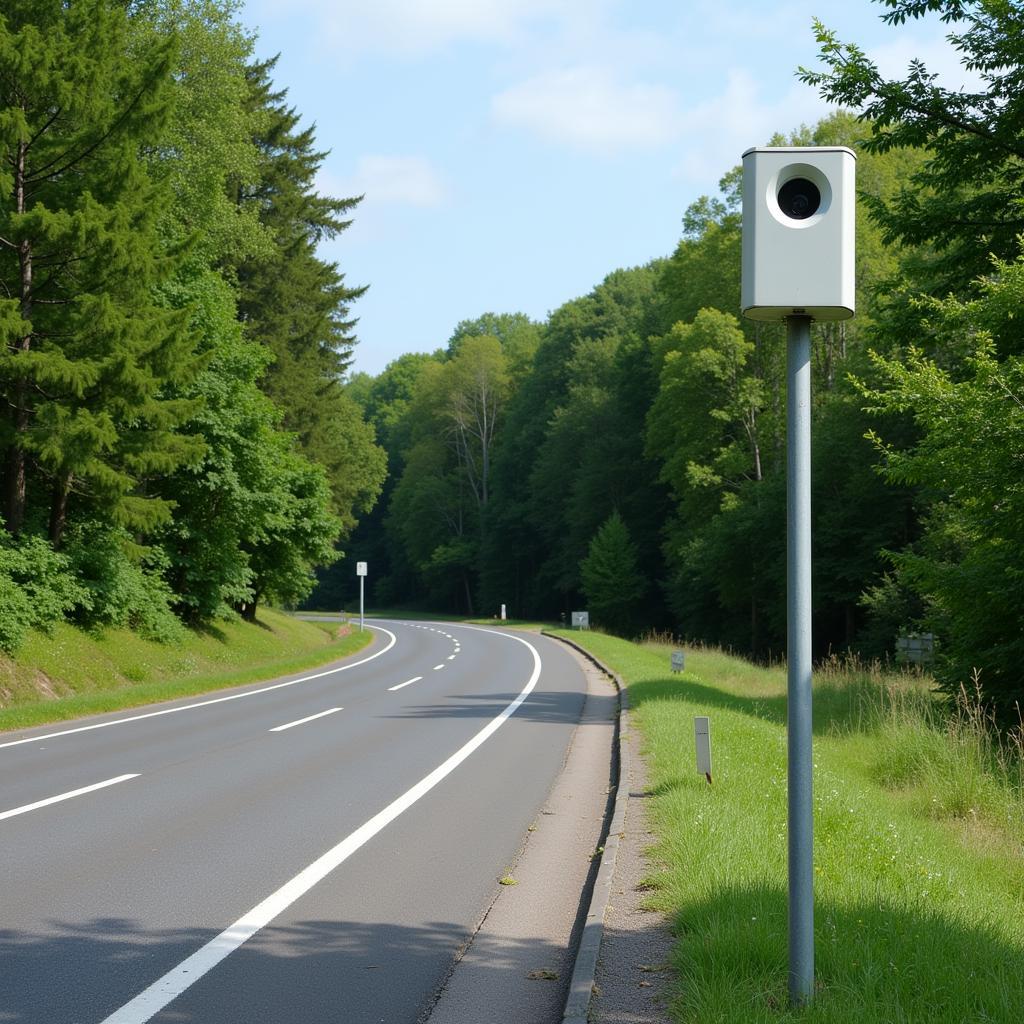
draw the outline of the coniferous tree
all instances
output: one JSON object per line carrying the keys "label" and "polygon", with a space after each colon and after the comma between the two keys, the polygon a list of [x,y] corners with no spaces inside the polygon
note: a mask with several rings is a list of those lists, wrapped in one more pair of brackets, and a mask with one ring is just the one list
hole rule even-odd
{"label": "coniferous tree", "polygon": [[112,0],[93,0],[69,5],[56,0],[12,0],[0,16],[0,277],[4,293],[0,301],[0,387],[7,410],[0,433],[3,452],[3,513],[7,530],[17,534],[25,523],[27,504],[37,518],[47,517],[52,542],[62,541],[71,496],[82,498],[98,514],[134,529],[151,527],[169,515],[169,503],[146,494],[146,477],[167,472],[198,453],[196,444],[173,430],[195,407],[193,402],[166,395],[167,384],[189,379],[198,369],[182,316],[161,306],[153,293],[176,259],[157,233],[168,195],[148,175],[140,153],[159,142],[170,98],[174,39],[153,40],[144,53],[133,52],[125,6]]}
{"label": "coniferous tree", "polygon": [[354,341],[349,307],[366,289],[348,287],[336,264],[319,259],[316,246],[344,231],[359,198],[334,199],[315,192],[315,177],[325,155],[315,149],[314,127],[300,128],[298,112],[285,104],[285,91],[274,91],[270,78],[277,58],[250,66],[250,106],[262,114],[262,126],[255,139],[260,155],[258,180],[251,186],[239,185],[236,198],[241,208],[254,207],[272,242],[272,254],[247,259],[229,268],[237,275],[240,316],[250,337],[266,346],[275,356],[262,383],[265,391],[282,410],[284,428],[296,434],[303,453],[326,468],[335,512],[351,530],[357,513],[370,510],[379,492],[385,471],[383,452],[375,445],[373,432],[342,388]]}
{"label": "coniferous tree", "polygon": [[587,555],[580,565],[582,588],[595,622],[615,632],[627,633],[639,622],[637,603],[646,589],[646,584],[638,569],[636,548],[621,515],[615,510],[600,528],[591,541]]}

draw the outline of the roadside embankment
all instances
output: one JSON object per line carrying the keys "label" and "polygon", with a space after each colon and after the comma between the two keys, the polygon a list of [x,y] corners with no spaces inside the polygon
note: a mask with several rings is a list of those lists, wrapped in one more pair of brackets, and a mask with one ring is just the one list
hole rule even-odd
{"label": "roadside embankment", "polygon": [[374,635],[333,622],[306,622],[272,610],[260,611],[256,622],[222,621],[201,630],[190,630],[180,643],[150,642],[125,629],[91,633],[61,623],[50,633],[33,633],[14,657],[0,656],[0,731],[27,727],[192,695],[224,687],[246,684],[304,670],[344,657],[366,646]]}
{"label": "roadside embankment", "polygon": [[[764,669],[714,651],[687,651],[686,673],[671,674],[669,646],[633,644],[593,632],[571,635],[624,679],[649,773],[648,805],[654,832],[648,905],[668,915],[675,927],[673,1020],[742,1023],[796,1020],[848,1024],[891,1022],[1017,1021],[1024,1001],[1024,980],[1018,968],[1024,953],[1024,851],[1021,844],[1020,768],[1013,752],[986,742],[969,716],[942,717],[925,679],[834,665],[816,676],[815,756],[816,1001],[798,1015],[787,1004],[786,753],[784,669]],[[695,771],[693,717],[711,717],[713,784]]]}

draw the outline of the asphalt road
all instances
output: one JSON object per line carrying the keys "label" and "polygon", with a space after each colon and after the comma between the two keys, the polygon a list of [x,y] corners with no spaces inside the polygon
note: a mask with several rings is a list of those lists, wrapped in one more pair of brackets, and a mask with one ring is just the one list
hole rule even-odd
{"label": "asphalt road", "polygon": [[374,646],[336,667],[189,700],[0,736],[0,1024],[183,1024],[413,1023],[430,1004],[461,946],[472,935],[563,764],[587,684],[566,651],[541,637],[458,625],[376,622]]}

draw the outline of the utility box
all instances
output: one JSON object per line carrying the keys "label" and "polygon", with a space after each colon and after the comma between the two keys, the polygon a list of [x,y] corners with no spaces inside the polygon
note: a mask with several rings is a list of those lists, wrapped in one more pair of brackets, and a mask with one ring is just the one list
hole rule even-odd
{"label": "utility box", "polygon": [[791,316],[806,316],[822,321],[845,320],[855,315],[855,153],[846,147],[754,147],[743,153],[743,205],[741,310],[746,318],[758,321],[781,321]]}

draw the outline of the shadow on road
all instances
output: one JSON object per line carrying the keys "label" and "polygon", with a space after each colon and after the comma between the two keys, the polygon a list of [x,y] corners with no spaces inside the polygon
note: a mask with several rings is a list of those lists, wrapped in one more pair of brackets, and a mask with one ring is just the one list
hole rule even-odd
{"label": "shadow on road", "polygon": [[[471,719],[490,720],[496,717],[519,696],[518,692],[506,693],[460,694],[443,702],[407,706],[396,712],[383,717],[398,719]],[[531,694],[515,713],[515,718],[546,724],[574,725],[579,722],[584,698],[583,694],[576,692],[548,691]],[[617,707],[617,695],[602,696],[591,695],[590,700],[599,715],[614,718]]]}
{"label": "shadow on road", "polygon": [[[469,935],[456,924],[440,921],[413,928],[356,921],[305,920],[293,925],[269,926],[221,963],[153,1019],[164,1024],[260,1024],[413,1024],[424,1017]],[[146,933],[130,918],[106,917],[80,926],[54,920],[44,935],[0,931],[3,982],[0,986],[0,1021],[4,1024],[97,1024],[215,936],[211,932],[188,929]],[[497,992],[504,987],[503,973],[522,969],[513,956],[525,948],[537,977],[530,984],[559,987],[557,1006],[562,1006],[571,968],[565,950],[540,939],[509,941],[508,956],[491,956],[486,966]],[[523,1024],[535,1023],[522,1017],[497,1018]]]}

